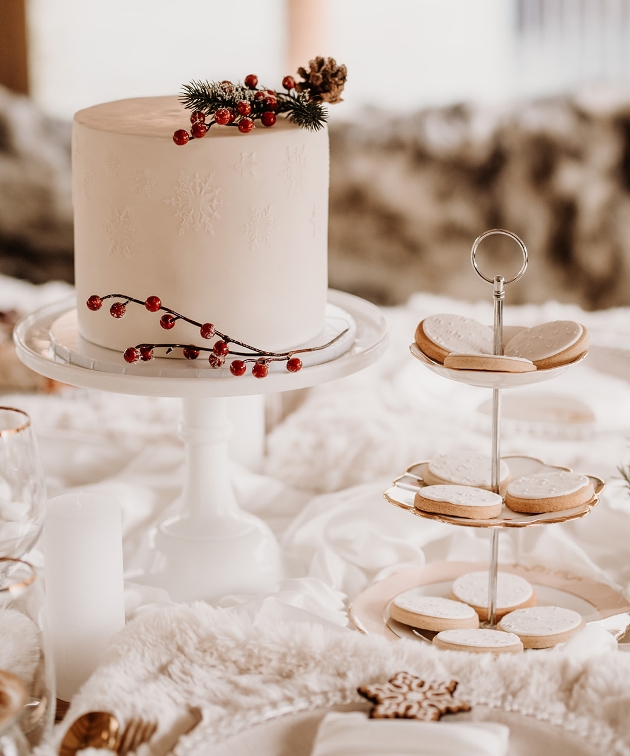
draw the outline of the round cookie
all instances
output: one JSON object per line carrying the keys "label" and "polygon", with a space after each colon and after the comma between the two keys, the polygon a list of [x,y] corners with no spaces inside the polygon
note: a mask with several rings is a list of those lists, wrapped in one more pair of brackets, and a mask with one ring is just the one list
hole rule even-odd
{"label": "round cookie", "polygon": [[534,372],[537,368],[529,359],[500,355],[488,355],[457,353],[449,353],[444,360],[444,366],[451,369],[468,370],[476,370],[497,372],[518,373]]}
{"label": "round cookie", "polygon": [[513,511],[529,514],[536,514],[568,510],[584,504],[592,499],[594,494],[593,483],[587,476],[577,473],[560,470],[554,470],[521,477],[509,484],[506,491],[506,505]]}
{"label": "round cookie", "polygon": [[[435,457],[427,463],[422,476],[425,483],[429,485],[451,484],[476,487],[490,490],[492,486],[491,474],[492,470],[492,457],[488,455],[469,450],[462,450],[439,455]],[[509,481],[510,471],[506,462],[501,459],[499,473],[500,485],[504,486]]]}
{"label": "round cookie", "polygon": [[480,653],[522,653],[524,645],[519,637],[515,634],[498,630],[481,628],[469,630],[448,630],[438,633],[433,639],[433,644],[439,648],[446,650],[456,650]]}
{"label": "round cookie", "polygon": [[583,326],[573,321],[555,321],[539,325],[516,334],[506,345],[504,352],[506,356],[519,357],[531,360],[538,369],[549,369],[570,363],[587,352],[589,345],[589,337],[587,329]]}
{"label": "round cookie", "polygon": [[513,633],[520,638],[525,648],[549,648],[566,641],[585,624],[582,616],[577,611],[555,606],[538,606],[515,610],[501,619],[498,627],[505,632]]}
{"label": "round cookie", "polygon": [[448,629],[465,628],[477,628],[479,624],[479,618],[473,608],[463,603],[448,598],[424,595],[420,593],[418,589],[412,589],[395,597],[389,606],[389,613],[391,618],[406,625],[417,628],[437,632]]}
{"label": "round cookie", "polygon": [[452,352],[461,352],[477,354],[493,354],[493,330],[473,319],[462,316],[450,314],[437,314],[426,318],[417,325],[415,336],[415,341],[420,350],[429,357],[438,362],[443,363],[446,356]]}
{"label": "round cookie", "polygon": [[416,493],[414,503],[416,508],[421,511],[473,519],[490,519],[502,514],[503,500],[501,496],[487,490],[463,485],[430,485],[422,488]]}
{"label": "round cookie", "polygon": [[[535,606],[536,602],[536,594],[530,583],[520,576],[505,572],[499,571],[497,577],[497,594],[495,612],[498,618],[518,608]],[[454,580],[451,589],[452,597],[469,605],[477,612],[481,620],[487,620],[488,596],[488,583],[489,577],[487,571],[477,571],[462,575]]]}

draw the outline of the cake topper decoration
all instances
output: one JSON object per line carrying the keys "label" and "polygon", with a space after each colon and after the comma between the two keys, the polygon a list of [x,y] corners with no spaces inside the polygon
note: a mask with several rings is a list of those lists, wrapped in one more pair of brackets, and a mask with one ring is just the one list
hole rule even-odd
{"label": "cake topper decoration", "polygon": [[173,141],[178,145],[184,145],[191,139],[201,139],[214,124],[237,127],[240,133],[250,133],[254,128],[257,119],[266,127],[271,127],[276,123],[278,114],[286,113],[289,120],[299,126],[314,131],[320,130],[327,121],[327,110],[321,103],[339,103],[347,76],[346,66],[337,64],[335,59],[318,56],[309,62],[309,68],[299,67],[298,73],[304,81],[296,81],[293,76],[287,75],[282,80],[283,91],[259,87],[258,77],[254,74],[246,75],[243,84],[226,81],[193,81],[183,86],[180,101],[187,109],[192,110],[190,132],[180,128],[173,133]]}
{"label": "cake topper decoration", "polygon": [[[149,296],[145,301],[123,294],[108,294],[103,296],[95,295],[90,296],[86,303],[88,309],[95,312],[102,308],[104,300],[110,299],[123,300],[113,302],[109,310],[111,317],[118,319],[124,317],[128,303],[143,305],[149,312],[164,312],[160,319],[160,326],[165,330],[171,330],[179,319],[198,328],[202,338],[207,339],[218,338],[211,347],[177,343],[152,343],[144,342],[127,348],[123,355],[126,362],[132,364],[141,360],[146,362],[154,359],[154,349],[165,349],[166,354],[170,354],[177,349],[181,349],[184,357],[190,360],[197,359],[201,352],[209,352],[208,360],[211,368],[222,368],[230,354],[238,358],[230,362],[229,368],[232,375],[241,376],[247,372],[247,364],[252,363],[251,374],[257,378],[267,377],[271,362],[284,362],[287,370],[293,374],[302,370],[302,360],[296,355],[323,350],[338,341],[348,330],[347,328],[325,344],[314,347],[294,349],[284,352],[274,352],[260,349],[228,336],[216,329],[212,322],[200,323],[170,308],[163,306],[158,296]],[[230,348],[231,343],[249,351],[236,351]]]}
{"label": "cake topper decoration", "polygon": [[369,718],[399,718],[432,721],[439,720],[443,714],[470,710],[470,705],[452,696],[459,684],[455,680],[436,682],[428,682],[407,672],[399,672],[386,683],[361,686],[356,690],[359,694],[374,704]]}

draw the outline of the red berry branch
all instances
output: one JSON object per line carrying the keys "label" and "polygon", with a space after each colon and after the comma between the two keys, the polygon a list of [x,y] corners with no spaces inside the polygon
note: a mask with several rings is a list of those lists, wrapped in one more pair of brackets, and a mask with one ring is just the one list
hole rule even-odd
{"label": "red berry branch", "polygon": [[203,138],[213,125],[235,126],[242,133],[250,133],[254,128],[257,119],[266,127],[273,127],[280,113],[286,113],[289,119],[300,127],[318,131],[327,121],[327,112],[321,102],[341,102],[340,95],[345,84],[347,73],[345,65],[338,66],[334,59],[319,57],[309,62],[309,70],[301,68],[297,71],[304,80],[296,83],[294,76],[285,76],[282,80],[283,91],[258,87],[258,77],[252,73],[246,76],[243,84],[235,84],[229,81],[213,82],[194,81],[183,86],[180,100],[185,107],[192,110],[190,132],[180,128],[173,133],[173,141],[178,145],[184,145],[191,139]]}
{"label": "red berry branch", "polygon": [[[153,360],[155,349],[165,349],[168,355],[176,349],[181,349],[184,357],[191,360],[197,359],[201,352],[209,352],[208,362],[212,368],[219,368],[224,365],[227,357],[231,355],[244,359],[233,359],[228,367],[233,376],[242,376],[247,372],[247,363],[252,363],[252,375],[258,378],[267,377],[271,362],[284,362],[288,371],[292,373],[300,371],[302,367],[302,360],[295,355],[322,350],[330,346],[346,333],[346,329],[324,345],[315,347],[296,349],[285,352],[274,352],[262,350],[230,337],[216,329],[212,323],[200,323],[162,305],[160,298],[156,296],[150,296],[145,301],[121,294],[108,294],[103,296],[93,295],[88,298],[86,305],[93,312],[101,309],[105,300],[110,299],[123,300],[113,302],[109,309],[110,315],[117,319],[124,317],[129,303],[141,304],[150,312],[164,312],[160,319],[160,326],[165,330],[171,330],[179,319],[198,328],[202,338],[207,339],[218,337],[211,347],[177,343],[142,343],[127,348],[122,356],[127,363]],[[230,348],[231,343],[249,351],[236,351]]]}

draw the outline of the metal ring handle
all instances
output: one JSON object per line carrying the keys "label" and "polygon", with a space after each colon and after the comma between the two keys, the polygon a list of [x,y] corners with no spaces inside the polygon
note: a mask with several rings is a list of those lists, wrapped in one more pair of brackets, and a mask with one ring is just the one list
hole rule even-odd
{"label": "metal ring handle", "polygon": [[492,229],[481,234],[474,242],[471,251],[471,262],[476,272],[482,279],[491,284],[494,284],[495,278],[487,278],[479,269],[476,259],[476,252],[481,242],[488,237],[492,235],[502,235],[507,236],[514,240],[519,246],[523,255],[523,263],[521,268],[514,278],[503,282],[506,284],[510,284],[517,281],[522,277],[526,270],[528,265],[528,254],[527,249],[523,241],[515,233],[502,229]]}

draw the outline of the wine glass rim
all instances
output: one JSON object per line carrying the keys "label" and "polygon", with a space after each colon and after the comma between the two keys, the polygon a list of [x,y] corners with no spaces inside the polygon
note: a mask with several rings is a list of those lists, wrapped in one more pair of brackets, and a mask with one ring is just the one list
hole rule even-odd
{"label": "wine glass rim", "polygon": [[25,419],[22,425],[14,428],[9,428],[4,430],[0,430],[0,437],[11,435],[25,430],[29,428],[31,423],[29,415],[23,410],[14,407],[4,406],[0,406],[0,412],[5,411],[14,412],[22,415]]}
{"label": "wine glass rim", "polygon": [[28,568],[30,572],[26,577],[11,583],[11,584],[4,587],[0,587],[0,594],[6,593],[24,589],[33,584],[36,578],[36,571],[33,565],[29,561],[11,557],[0,557],[0,564],[9,562],[22,565]]}

